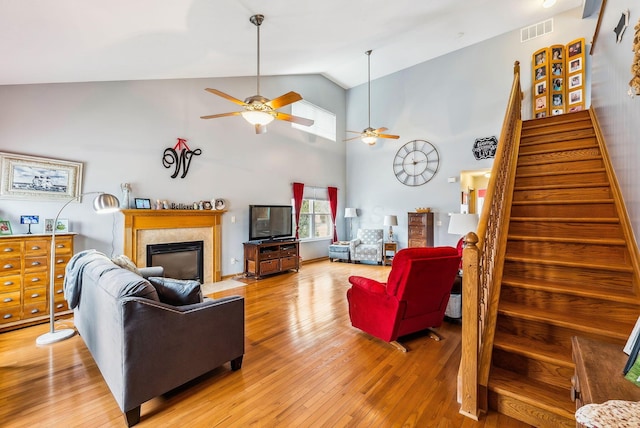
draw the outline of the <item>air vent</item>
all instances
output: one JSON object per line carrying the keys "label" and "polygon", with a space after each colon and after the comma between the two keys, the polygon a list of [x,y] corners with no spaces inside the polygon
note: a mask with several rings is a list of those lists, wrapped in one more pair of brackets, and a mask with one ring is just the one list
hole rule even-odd
{"label": "air vent", "polygon": [[553,18],[544,21],[521,29],[521,42],[523,43],[530,40],[552,32],[553,30]]}

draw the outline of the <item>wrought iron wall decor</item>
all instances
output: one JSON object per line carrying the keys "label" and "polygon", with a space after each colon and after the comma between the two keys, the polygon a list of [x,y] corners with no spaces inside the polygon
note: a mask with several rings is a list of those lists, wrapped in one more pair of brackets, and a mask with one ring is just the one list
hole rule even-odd
{"label": "wrought iron wall decor", "polygon": [[162,163],[165,168],[172,168],[173,166],[174,171],[170,178],[176,178],[179,174],[181,179],[187,175],[193,156],[198,156],[202,153],[202,149],[191,150],[186,143],[188,140],[181,138],[177,138],[177,144],[172,148],[170,147],[165,149],[163,156]]}

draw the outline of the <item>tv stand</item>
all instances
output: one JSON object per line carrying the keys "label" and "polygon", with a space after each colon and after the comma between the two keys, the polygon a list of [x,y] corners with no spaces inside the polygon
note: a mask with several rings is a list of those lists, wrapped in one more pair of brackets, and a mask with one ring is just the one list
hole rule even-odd
{"label": "tv stand", "polygon": [[295,240],[284,240],[280,241],[260,242],[252,241],[244,243],[244,272],[245,276],[253,276],[257,278],[272,274],[280,273],[295,269],[299,272],[299,241]]}

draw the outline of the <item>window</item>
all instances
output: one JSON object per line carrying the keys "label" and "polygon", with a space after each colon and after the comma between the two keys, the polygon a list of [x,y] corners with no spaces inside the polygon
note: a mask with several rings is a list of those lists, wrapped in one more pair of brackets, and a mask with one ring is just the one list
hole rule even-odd
{"label": "window", "polygon": [[333,224],[331,218],[331,211],[326,188],[305,187],[302,204],[300,212],[299,236],[299,240],[330,239],[333,237]]}
{"label": "window", "polygon": [[292,123],[292,127],[336,142],[336,115],[313,104],[304,100],[301,100],[291,105],[291,115],[298,116],[314,120],[314,124],[310,126],[305,126],[294,123]]}

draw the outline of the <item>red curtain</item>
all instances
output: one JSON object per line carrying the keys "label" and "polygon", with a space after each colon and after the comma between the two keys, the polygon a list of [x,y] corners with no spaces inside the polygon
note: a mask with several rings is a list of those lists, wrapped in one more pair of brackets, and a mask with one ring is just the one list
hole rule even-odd
{"label": "red curtain", "polygon": [[337,205],[337,195],[338,189],[334,187],[327,187],[331,213],[333,224],[333,242],[338,241],[336,225]]}
{"label": "red curtain", "polygon": [[293,183],[293,191],[294,203],[295,215],[296,227],[295,238],[299,240],[299,227],[300,213],[303,199],[304,189],[304,183]]}

